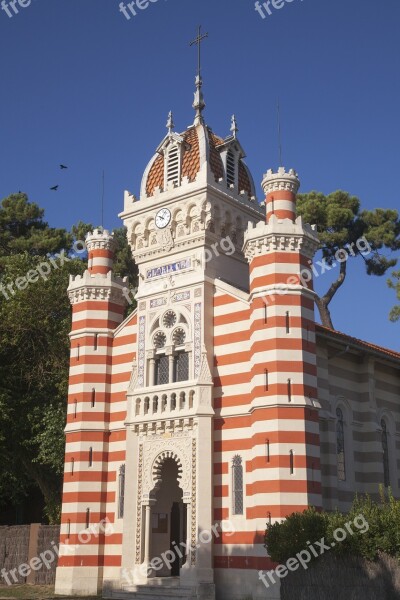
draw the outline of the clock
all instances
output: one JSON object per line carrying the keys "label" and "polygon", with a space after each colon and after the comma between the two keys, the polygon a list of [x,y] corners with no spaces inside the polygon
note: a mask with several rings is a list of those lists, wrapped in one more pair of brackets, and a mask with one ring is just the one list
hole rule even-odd
{"label": "clock", "polygon": [[155,219],[155,223],[157,227],[157,228],[162,229],[166,228],[169,224],[171,220],[171,214],[170,210],[166,208],[161,208],[157,213]]}

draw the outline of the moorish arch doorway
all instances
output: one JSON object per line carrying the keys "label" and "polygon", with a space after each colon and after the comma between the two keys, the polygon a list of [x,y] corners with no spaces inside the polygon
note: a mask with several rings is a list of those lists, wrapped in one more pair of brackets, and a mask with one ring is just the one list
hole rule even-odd
{"label": "moorish arch doorway", "polygon": [[153,502],[152,507],[151,532],[151,560],[160,559],[157,564],[159,568],[151,574],[154,576],[163,577],[179,576],[182,567],[186,561],[186,543],[187,539],[186,506],[183,502],[183,492],[179,484],[182,468],[177,459],[171,456],[164,456],[156,463],[152,473],[157,479],[157,484],[152,493]]}

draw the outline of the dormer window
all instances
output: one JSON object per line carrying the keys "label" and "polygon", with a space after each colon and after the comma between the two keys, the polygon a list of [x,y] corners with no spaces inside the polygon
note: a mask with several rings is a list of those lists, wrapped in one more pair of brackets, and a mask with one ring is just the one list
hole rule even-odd
{"label": "dormer window", "polygon": [[226,174],[227,182],[228,186],[234,185],[235,187],[236,179],[236,168],[237,164],[235,156],[231,150],[230,149],[227,153],[226,164]]}
{"label": "dormer window", "polygon": [[224,179],[228,188],[233,189],[237,192],[239,184],[239,161],[244,155],[237,141],[228,140],[219,146],[220,153],[224,169]]}
{"label": "dormer window", "polygon": [[172,144],[167,150],[165,154],[165,171],[166,187],[168,187],[168,184],[172,182],[177,186],[180,185],[181,173],[181,146],[177,144]]}

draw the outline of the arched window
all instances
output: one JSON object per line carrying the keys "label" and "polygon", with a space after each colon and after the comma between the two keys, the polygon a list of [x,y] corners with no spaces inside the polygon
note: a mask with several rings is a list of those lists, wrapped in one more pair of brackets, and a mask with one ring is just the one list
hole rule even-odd
{"label": "arched window", "polygon": [[175,355],[174,360],[174,382],[178,382],[187,381],[189,378],[189,352],[179,352]]}
{"label": "arched window", "polygon": [[234,456],[232,463],[233,479],[232,483],[233,495],[233,515],[243,515],[243,471],[242,458],[239,456]]}
{"label": "arched window", "polygon": [[292,400],[292,381],[293,380],[289,379],[287,381],[287,390],[288,402],[290,403]]}
{"label": "arched window", "polygon": [[390,485],[389,459],[388,439],[387,428],[385,420],[381,419],[382,435],[382,440],[383,460],[384,480],[384,484],[387,489]]}
{"label": "arched window", "polygon": [[289,453],[289,464],[290,474],[293,475],[294,473],[294,455],[293,450],[290,450]]}
{"label": "arched window", "polygon": [[161,385],[165,385],[169,383],[169,357],[165,355],[158,355],[155,361],[155,378],[154,385],[158,386]]}
{"label": "arched window", "polygon": [[[155,360],[154,381],[154,385],[164,385],[169,383],[169,358],[166,354],[158,353]],[[165,333],[160,331],[155,334],[153,339],[154,347],[158,352],[164,348],[165,348],[167,339]]]}
{"label": "arched window", "polygon": [[341,409],[337,407],[336,414],[337,419],[336,424],[336,435],[337,457],[337,472],[339,481],[346,481],[345,451],[344,425],[343,413]]}
{"label": "arched window", "polygon": [[118,518],[123,518],[124,514],[124,505],[125,483],[125,464],[124,464],[120,466],[119,473],[118,485],[119,489],[118,498]]}

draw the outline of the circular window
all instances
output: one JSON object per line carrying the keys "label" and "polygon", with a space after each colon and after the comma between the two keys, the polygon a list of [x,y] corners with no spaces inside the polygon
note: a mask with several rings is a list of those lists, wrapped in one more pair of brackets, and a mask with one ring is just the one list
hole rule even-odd
{"label": "circular window", "polygon": [[155,348],[160,349],[165,347],[166,343],[166,335],[162,332],[157,332],[154,337],[154,344]]}
{"label": "circular window", "polygon": [[186,334],[183,328],[177,328],[173,333],[172,339],[175,346],[179,346],[185,344]]}
{"label": "circular window", "polygon": [[177,321],[177,317],[175,313],[171,310],[166,312],[163,318],[163,325],[167,328],[172,328],[175,324]]}

